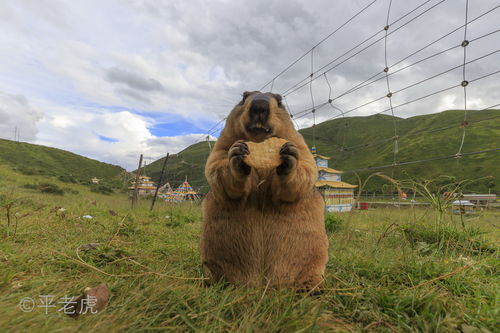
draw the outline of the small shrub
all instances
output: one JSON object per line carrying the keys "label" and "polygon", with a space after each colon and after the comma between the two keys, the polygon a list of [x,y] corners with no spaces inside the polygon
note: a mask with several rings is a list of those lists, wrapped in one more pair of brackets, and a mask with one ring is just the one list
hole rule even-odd
{"label": "small shrub", "polygon": [[59,177],[58,175],[58,180],[63,181],[61,182],[74,183],[74,184],[78,183],[77,179],[74,177],[70,175],[60,175]]}
{"label": "small shrub", "polygon": [[325,219],[325,226],[327,233],[332,233],[338,231],[342,229],[343,221],[343,219],[339,216],[331,213],[327,213]]}
{"label": "small shrub", "polygon": [[78,195],[80,192],[77,190],[67,187],[66,187],[62,189],[65,193],[69,193],[74,195]]}
{"label": "small shrub", "polygon": [[24,188],[37,190],[41,192],[41,193],[45,193],[59,195],[64,195],[64,190],[59,187],[58,185],[51,183],[42,183],[38,184],[27,184],[23,185]]}
{"label": "small shrub", "polygon": [[105,185],[93,185],[95,186],[91,186],[91,192],[93,192],[108,195],[114,193],[113,189]]}
{"label": "small shrub", "polygon": [[43,193],[46,193],[60,195],[64,195],[64,192],[58,185],[50,183],[43,183],[39,184],[39,191]]}

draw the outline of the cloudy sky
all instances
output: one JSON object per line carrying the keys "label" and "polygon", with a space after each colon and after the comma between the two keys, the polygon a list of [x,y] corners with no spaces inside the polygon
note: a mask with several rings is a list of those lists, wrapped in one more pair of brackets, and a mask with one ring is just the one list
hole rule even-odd
{"label": "cloudy sky", "polygon": [[[14,139],[17,127],[20,140],[64,149],[93,158],[133,169],[141,152],[151,161],[169,152],[174,153],[203,138],[209,130],[216,137],[224,118],[241,97],[242,91],[262,89],[284,94],[291,112],[297,114],[297,127],[312,125],[311,112],[301,112],[312,107],[311,92],[316,107],[331,98],[334,108],[329,105],[316,110],[317,122],[340,116],[338,108],[353,117],[381,112],[391,114],[386,96],[388,89],[384,75],[386,47],[394,115],[403,117],[464,107],[463,88],[456,87],[404,106],[397,106],[442,89],[459,85],[462,79],[463,48],[459,46],[464,38],[465,0],[393,0],[390,12],[387,43],[384,38],[389,0],[315,0],[251,1],[221,0],[217,1],[101,0],[2,0],[0,4],[0,138]],[[467,87],[467,106],[471,109],[480,109],[500,103],[499,74],[483,77],[500,70],[500,0],[469,0],[467,39],[471,41],[467,49],[466,79],[471,82]],[[365,7],[364,11],[318,46],[312,47]],[[373,75],[375,82],[346,94],[349,90]],[[273,77],[302,55],[306,55],[272,82]]]}

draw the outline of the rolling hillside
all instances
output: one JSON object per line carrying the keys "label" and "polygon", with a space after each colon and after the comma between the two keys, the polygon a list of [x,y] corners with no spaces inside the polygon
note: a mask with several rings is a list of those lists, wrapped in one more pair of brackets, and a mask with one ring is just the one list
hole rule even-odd
{"label": "rolling hillside", "polygon": [[[398,163],[452,155],[458,152],[462,133],[463,110],[452,110],[439,113],[412,117],[404,119],[383,115],[341,118],[327,121],[316,126],[316,144],[318,153],[333,157],[329,166],[347,171],[392,164],[394,145],[394,121],[396,124],[399,141],[397,159]],[[477,179],[483,177],[500,175],[500,152],[461,157],[461,159],[446,159],[395,167],[394,172],[395,178],[432,178],[441,175],[455,176],[459,179]],[[187,178],[193,186],[203,192],[208,190],[203,172],[204,166],[209,150],[206,141],[192,145],[179,153],[171,156],[167,170],[167,179],[174,187]],[[463,153],[500,147],[500,110],[486,110],[484,111],[469,111],[468,116],[468,123]],[[500,191],[500,185],[496,179],[481,180],[470,187],[471,191]],[[147,166],[146,173],[158,181],[163,158]],[[313,144],[312,128],[307,128],[300,131],[310,146]],[[380,190],[382,182],[374,179],[367,187],[369,191]],[[358,183],[353,172],[345,172],[343,180]],[[393,173],[392,167],[378,170],[390,175]],[[359,172],[362,177],[375,171]]]}
{"label": "rolling hillside", "polygon": [[17,171],[29,175],[44,175],[58,177],[61,181],[80,183],[88,183],[93,176],[103,180],[107,183],[115,182],[122,175],[127,171],[121,167],[101,162],[66,151],[55,148],[26,143],[0,139],[0,164],[6,165]]}

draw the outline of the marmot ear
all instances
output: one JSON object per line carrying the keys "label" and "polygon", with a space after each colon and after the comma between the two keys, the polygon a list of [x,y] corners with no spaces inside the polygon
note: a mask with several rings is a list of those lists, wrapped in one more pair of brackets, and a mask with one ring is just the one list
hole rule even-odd
{"label": "marmot ear", "polygon": [[279,106],[280,104],[281,106],[282,100],[282,96],[279,94],[273,94],[274,97],[277,101]]}
{"label": "marmot ear", "polygon": [[245,91],[242,96],[242,100],[240,101],[239,105],[243,105],[245,101],[253,92]]}

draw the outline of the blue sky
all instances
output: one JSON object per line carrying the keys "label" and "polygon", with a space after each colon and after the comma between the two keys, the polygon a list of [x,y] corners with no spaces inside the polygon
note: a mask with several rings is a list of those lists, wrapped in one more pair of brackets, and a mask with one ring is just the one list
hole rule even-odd
{"label": "blue sky", "polygon": [[[207,131],[224,119],[246,90],[256,90],[372,0],[334,1],[327,0],[257,1],[195,0],[179,2],[157,0],[125,1],[114,0],[58,1],[0,1],[0,137],[12,139],[15,128],[19,128],[21,140],[56,147],[131,169],[135,167],[136,156],[142,153],[150,160],[179,151],[203,138]],[[465,0],[438,0],[392,1],[389,22],[395,21],[414,7],[423,5],[389,30],[415,18],[388,38],[386,45],[381,41],[350,59],[342,54],[384,26],[390,0],[377,0],[364,12],[315,49],[312,58],[309,54],[274,81],[273,92],[281,93],[336,57],[343,63],[328,73],[333,95],[339,94],[384,68],[384,49],[387,45],[389,63],[397,62],[464,23]],[[471,43],[467,50],[467,59],[471,60],[496,50],[500,44],[498,0],[469,1],[469,21],[491,9],[489,14],[468,25],[468,39],[473,40],[490,32],[494,33]],[[463,49],[459,47],[401,72],[391,77],[391,89],[396,90],[429,77],[463,61]],[[455,89],[398,109],[395,115],[402,117],[463,107],[463,90]],[[393,102],[397,105],[461,81],[463,69],[460,68],[394,95]],[[477,109],[499,102],[498,75],[468,85],[468,107]],[[335,105],[343,109],[350,109],[387,93],[386,81],[382,81],[340,98]],[[465,30],[459,29],[394,67],[400,68],[462,42]],[[467,77],[472,79],[499,69],[500,53],[495,53],[467,66]],[[306,87],[286,96],[292,113],[311,107],[310,90]],[[330,91],[323,78],[314,81],[312,88],[314,99],[319,102],[328,98]],[[355,110],[353,116],[372,114],[387,107],[387,100],[380,101]],[[318,122],[332,118],[331,107],[315,113]],[[312,117],[308,114],[297,121],[299,127],[312,126]],[[221,123],[214,131],[215,137],[225,124]]]}

